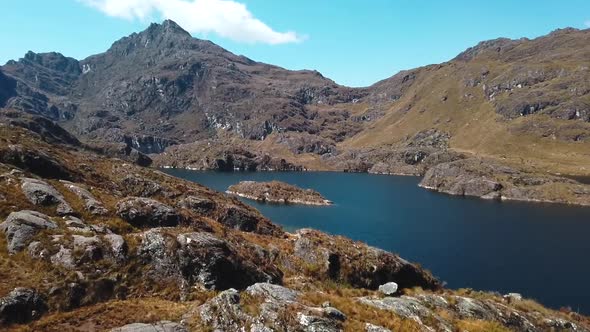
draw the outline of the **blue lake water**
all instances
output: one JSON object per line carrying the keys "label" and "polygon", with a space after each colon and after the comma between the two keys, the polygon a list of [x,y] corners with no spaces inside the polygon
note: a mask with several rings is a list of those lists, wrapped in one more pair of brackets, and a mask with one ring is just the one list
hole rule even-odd
{"label": "blue lake water", "polygon": [[405,258],[418,263],[430,270],[450,288],[470,288],[502,292],[517,292],[551,307],[558,308],[568,306],[577,311],[590,315],[590,261],[587,256],[590,252],[590,208],[548,204],[500,202],[454,197],[428,191],[417,187],[419,178],[345,173],[315,172],[261,172],[257,173],[237,172],[233,173],[201,172],[165,169],[169,174],[196,182],[223,192],[231,185],[243,180],[269,181],[278,180],[302,187],[315,189],[336,204],[329,207],[287,206],[263,204],[248,200],[243,201],[259,209],[263,214],[289,231],[301,228],[314,228],[333,234],[343,235],[401,255]]}

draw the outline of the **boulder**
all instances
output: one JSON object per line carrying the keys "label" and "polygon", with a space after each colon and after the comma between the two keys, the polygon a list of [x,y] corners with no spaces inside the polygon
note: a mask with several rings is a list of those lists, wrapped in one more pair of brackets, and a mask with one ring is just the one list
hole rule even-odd
{"label": "boulder", "polygon": [[128,249],[127,243],[124,238],[120,235],[111,233],[112,234],[107,234],[103,236],[104,239],[109,246],[111,255],[116,261],[124,261],[127,255]]}
{"label": "boulder", "polygon": [[189,332],[186,328],[180,324],[168,321],[160,321],[160,322],[145,324],[147,323],[136,323],[130,324],[117,328],[110,330],[112,332]]}
{"label": "boulder", "polygon": [[[257,282],[279,282],[283,276],[276,267],[269,267],[261,261],[253,262],[241,256],[226,242],[209,233],[198,232],[181,234],[174,236],[168,233],[165,228],[148,230],[142,236],[142,242],[138,252],[140,256],[151,268],[151,273],[156,277],[176,278],[184,281],[191,285],[197,284],[207,289],[222,290],[232,288],[243,289]],[[255,253],[249,253],[251,257]]]}
{"label": "boulder", "polygon": [[398,289],[398,287],[397,283],[393,282],[389,282],[385,284],[379,286],[378,290],[382,293],[386,295],[392,295],[396,293]]}
{"label": "boulder", "polygon": [[280,228],[265,218],[256,210],[245,205],[229,204],[220,209],[220,213],[216,220],[227,227],[247,232],[254,232],[266,235],[278,235],[283,233]]}
{"label": "boulder", "polygon": [[116,208],[117,214],[124,220],[137,227],[165,227],[178,225],[181,221],[181,216],[176,210],[169,206],[158,201],[152,199],[137,197],[131,197],[122,200],[118,203]]}
{"label": "boulder", "polygon": [[179,201],[177,205],[178,207],[193,211],[197,213],[206,215],[210,213],[214,210],[216,205],[215,202],[207,198],[193,195],[194,196],[188,196]]}
{"label": "boulder", "polygon": [[73,214],[74,212],[70,205],[66,201],[64,197],[52,186],[46,182],[41,180],[29,178],[23,178],[21,188],[24,194],[30,202],[36,205],[45,206],[57,205],[56,212],[60,215],[66,215]]}
{"label": "boulder", "polygon": [[41,213],[34,211],[22,210],[24,211],[15,212],[11,213],[1,225],[0,223],[0,230],[4,232],[6,236],[8,251],[11,253],[15,253],[23,250],[30,242],[37,233],[45,229],[53,229],[57,228],[57,224],[50,220],[49,217]]}
{"label": "boulder", "polygon": [[66,181],[62,181],[66,187],[77,196],[84,201],[85,207],[91,214],[96,215],[107,215],[108,211],[101,202],[96,199],[89,191],[76,184]]}
{"label": "boulder", "polygon": [[264,298],[266,302],[287,303],[291,303],[296,302],[299,295],[299,292],[293,290],[279,285],[267,283],[257,283],[250,286],[245,290],[248,294]]}
{"label": "boulder", "polygon": [[36,291],[32,289],[22,288],[15,288],[6,296],[0,299],[0,324],[6,325],[16,323],[26,323],[39,318],[46,312],[48,308],[44,298]]}
{"label": "boulder", "polygon": [[130,196],[145,197],[149,197],[153,196],[162,192],[162,187],[157,183],[148,179],[142,177],[138,175],[133,175],[129,174],[121,180],[120,187],[122,192]]}
{"label": "boulder", "polygon": [[242,289],[257,282],[278,282],[282,276],[278,269],[263,270],[261,267],[239,256],[225,241],[221,240],[209,233],[193,233],[181,234],[177,236],[177,240],[180,245],[178,252],[179,264],[184,277],[191,284],[198,282],[208,289],[222,289],[235,288]]}

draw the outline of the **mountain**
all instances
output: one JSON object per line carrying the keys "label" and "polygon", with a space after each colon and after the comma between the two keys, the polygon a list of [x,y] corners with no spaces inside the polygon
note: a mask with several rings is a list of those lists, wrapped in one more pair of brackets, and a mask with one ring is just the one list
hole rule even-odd
{"label": "mountain", "polygon": [[242,56],[237,56],[208,41],[198,40],[170,20],[160,24],[153,24],[145,31],[120,39],[105,53],[79,61],[55,53],[37,54],[30,52],[17,62],[11,61],[0,69],[11,78],[15,97],[4,103],[5,107],[21,109],[60,121],[74,133],[89,139],[106,139],[112,141],[128,141],[135,147],[146,153],[160,153],[166,146],[179,142],[187,143],[214,136],[216,130],[223,129],[247,139],[262,139],[278,128],[290,131],[309,127],[314,115],[304,106],[311,103],[347,102],[359,97],[355,90],[342,87],[312,71],[289,71],[278,67],[256,62]]}
{"label": "mountain", "polygon": [[[85,142],[113,142],[152,156],[154,165],[198,169],[299,170],[303,169],[353,171],[391,174],[428,175],[422,186],[448,193],[494,198],[590,204],[589,189],[575,181],[558,177],[562,174],[590,176],[590,75],[588,59],[590,54],[590,30],[563,29],[535,39],[500,39],[482,42],[445,63],[404,71],[366,88],[344,88],[314,71],[290,71],[235,55],[210,42],[194,38],[171,20],[118,40],[104,53],[79,61],[56,53],[38,54],[30,52],[18,61],[11,61],[0,68],[0,107],[23,110],[53,119]],[[462,174],[464,181],[458,182],[456,174]]]}

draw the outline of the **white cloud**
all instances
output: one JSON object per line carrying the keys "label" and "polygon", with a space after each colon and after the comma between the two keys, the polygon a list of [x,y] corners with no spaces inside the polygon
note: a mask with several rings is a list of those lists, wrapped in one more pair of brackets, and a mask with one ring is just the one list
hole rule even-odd
{"label": "white cloud", "polygon": [[240,42],[253,43],[280,44],[298,42],[303,41],[303,37],[292,31],[284,32],[277,32],[263,22],[253,16],[244,4],[231,0],[77,0],[99,10],[110,16],[131,20],[138,19],[143,20],[150,19],[157,15],[165,19],[172,19],[185,29],[192,33],[214,33],[226,38]]}

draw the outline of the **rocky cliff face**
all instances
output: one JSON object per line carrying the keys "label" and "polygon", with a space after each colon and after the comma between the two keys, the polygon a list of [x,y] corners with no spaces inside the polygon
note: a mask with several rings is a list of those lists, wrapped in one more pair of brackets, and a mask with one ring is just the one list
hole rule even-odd
{"label": "rocky cliff face", "polygon": [[[568,311],[556,312],[513,294],[504,298],[496,294],[446,290],[431,273],[397,255],[344,238],[310,230],[287,233],[253,209],[230,197],[198,185],[120,160],[101,155],[76,141],[70,142],[64,130],[46,120],[21,114],[22,121],[0,121],[0,277],[0,327],[9,330],[63,331],[77,327],[92,330],[134,331],[141,330],[200,331],[210,329],[225,331],[248,329],[255,331],[448,331],[461,329],[533,331],[558,330],[589,331],[590,322],[587,318]],[[16,119],[18,112],[12,112],[11,119]]]}
{"label": "rocky cliff face", "polygon": [[[403,71],[370,87],[354,89],[340,86],[315,71],[290,71],[233,54],[210,42],[193,38],[171,20],[118,40],[106,52],[79,61],[56,53],[36,54],[31,51],[18,61],[11,61],[0,68],[0,106],[16,108],[58,121],[78,137],[124,144],[143,153],[159,154],[172,146],[180,146],[165,158],[167,164],[187,165],[198,158],[198,154],[191,155],[192,144],[232,143],[257,156],[265,156],[308,169],[358,170],[402,174],[422,174],[427,169],[406,163],[414,157],[417,164],[427,154],[444,151],[443,160],[454,159],[446,153],[469,152],[476,156],[486,156],[507,164],[525,164],[553,172],[587,175],[590,157],[582,152],[590,148],[589,72],[586,60],[590,54],[588,30],[564,29],[536,39],[500,39],[479,43],[446,63]],[[408,140],[429,130],[445,135],[446,146],[406,152]],[[208,159],[224,159],[228,149],[216,148],[219,154]]]}

